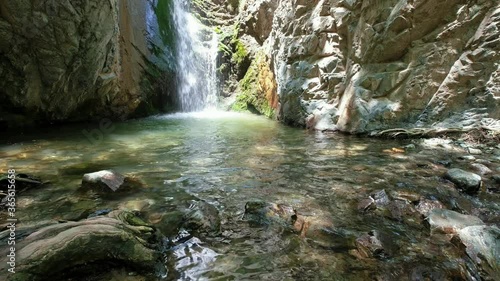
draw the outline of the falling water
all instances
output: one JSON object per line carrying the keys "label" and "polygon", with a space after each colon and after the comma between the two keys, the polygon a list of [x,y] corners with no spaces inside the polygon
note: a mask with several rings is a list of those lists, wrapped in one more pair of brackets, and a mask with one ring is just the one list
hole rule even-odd
{"label": "falling water", "polygon": [[177,32],[177,44],[176,48],[178,76],[178,96],[180,103],[181,111],[186,112],[208,110],[216,108],[217,100],[216,59],[217,54],[218,40],[217,35],[214,31],[200,23],[200,21],[190,13],[190,0],[174,0],[174,20]]}

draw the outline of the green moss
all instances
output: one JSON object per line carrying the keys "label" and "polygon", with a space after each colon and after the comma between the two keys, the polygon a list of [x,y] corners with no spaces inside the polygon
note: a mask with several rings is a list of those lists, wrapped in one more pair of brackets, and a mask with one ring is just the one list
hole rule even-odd
{"label": "green moss", "polygon": [[274,118],[275,111],[269,103],[264,94],[259,91],[259,71],[258,67],[259,63],[262,58],[261,56],[258,56],[251,64],[243,79],[239,83],[239,91],[236,98],[236,102],[233,104],[232,109],[234,111],[241,112],[246,111],[258,114],[264,115],[270,118]]}
{"label": "green moss", "polygon": [[240,65],[244,63],[248,58],[249,54],[244,45],[239,39],[237,39],[233,41],[234,47],[234,52],[232,56],[232,60],[234,64]]}

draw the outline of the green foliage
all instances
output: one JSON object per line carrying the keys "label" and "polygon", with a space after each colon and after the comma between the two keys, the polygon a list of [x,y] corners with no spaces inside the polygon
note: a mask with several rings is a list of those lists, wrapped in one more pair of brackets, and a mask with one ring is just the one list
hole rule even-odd
{"label": "green foliage", "polygon": [[239,39],[235,39],[232,43],[234,44],[234,52],[232,56],[232,60],[236,65],[240,65],[244,63],[248,58],[249,54],[244,45]]}

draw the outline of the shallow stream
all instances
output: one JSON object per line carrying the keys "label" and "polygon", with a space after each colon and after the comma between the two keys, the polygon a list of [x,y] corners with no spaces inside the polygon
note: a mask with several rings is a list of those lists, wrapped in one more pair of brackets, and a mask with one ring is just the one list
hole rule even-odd
{"label": "shallow stream", "polygon": [[[39,190],[31,190],[19,195],[17,215],[22,224],[33,224],[48,220],[79,220],[98,210],[115,208],[141,200],[143,217],[149,219],[160,213],[173,212],[197,197],[218,208],[222,222],[222,234],[215,237],[200,237],[192,239],[174,249],[169,262],[169,279],[192,280],[448,280],[462,276],[466,265],[454,247],[446,240],[433,238],[419,217],[394,214],[359,211],[358,204],[373,192],[384,189],[392,197],[408,193],[439,200],[449,208],[476,215],[488,223],[499,225],[500,206],[498,192],[482,192],[476,196],[463,195],[441,177],[449,167],[468,168],[468,163],[457,158],[465,153],[445,143],[426,147],[421,142],[415,145],[409,140],[387,140],[363,138],[330,133],[312,132],[287,127],[259,116],[233,113],[190,113],[155,117],[112,124],[107,130],[98,131],[98,125],[64,127],[15,135],[2,135],[0,171],[6,175],[9,166],[21,173],[34,175],[51,184]],[[278,226],[265,226],[248,223],[243,217],[246,202],[256,199],[288,205],[317,226],[321,233],[308,237]],[[126,197],[109,198],[83,195],[77,192],[84,173],[102,170],[110,169],[139,178],[149,187]],[[386,240],[385,256],[377,258],[360,258],[353,254],[353,239],[374,230]],[[484,155],[492,169],[499,169],[499,159]],[[117,279],[138,280],[126,275]]]}

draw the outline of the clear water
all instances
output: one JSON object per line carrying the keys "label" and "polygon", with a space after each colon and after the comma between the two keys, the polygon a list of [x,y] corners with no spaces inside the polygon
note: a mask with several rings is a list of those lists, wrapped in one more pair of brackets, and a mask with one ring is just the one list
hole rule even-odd
{"label": "clear water", "polygon": [[[52,183],[41,190],[31,190],[18,197],[18,217],[24,225],[47,220],[69,220],[100,209],[113,208],[139,200],[146,200],[149,206],[141,214],[148,219],[159,213],[166,213],[189,203],[193,195],[207,201],[218,209],[222,218],[223,235],[213,238],[197,238],[187,242],[172,254],[169,279],[190,280],[370,280],[378,276],[384,280],[418,280],[419,273],[436,276],[453,276],[463,271],[463,262],[449,243],[429,236],[429,231],[418,221],[399,221],[378,213],[361,214],[357,209],[358,202],[377,190],[413,192],[438,199],[449,207],[454,197],[466,212],[473,213],[492,223],[498,223],[499,199],[497,194],[482,194],[478,198],[462,195],[440,177],[447,169],[436,161],[450,159],[454,168],[466,165],[456,160],[461,153],[445,148],[429,148],[421,146],[401,154],[389,153],[385,150],[406,145],[411,142],[357,138],[350,136],[312,132],[287,127],[258,116],[233,113],[181,113],[114,124],[101,138],[88,139],[81,130],[96,130],[99,126],[71,127],[2,136],[0,171],[5,174],[9,167],[15,167],[18,173],[33,174]],[[278,227],[266,227],[250,224],[242,219],[245,203],[254,199],[291,205],[324,231],[320,235],[302,238],[297,234]],[[85,197],[77,192],[83,173],[102,169],[111,169],[141,178],[150,187],[126,197],[115,198]],[[348,252],[353,249],[349,240],[375,229],[390,240],[392,255],[386,259],[358,259]]]}
{"label": "clear water", "polygon": [[190,1],[186,0],[173,0],[174,7],[173,12],[174,23],[177,32],[176,41],[176,51],[178,83],[178,98],[180,102],[180,109],[184,112],[188,112],[215,109],[217,104],[216,60],[218,51],[218,38],[216,33],[211,29],[205,26],[194,16],[190,12]]}

